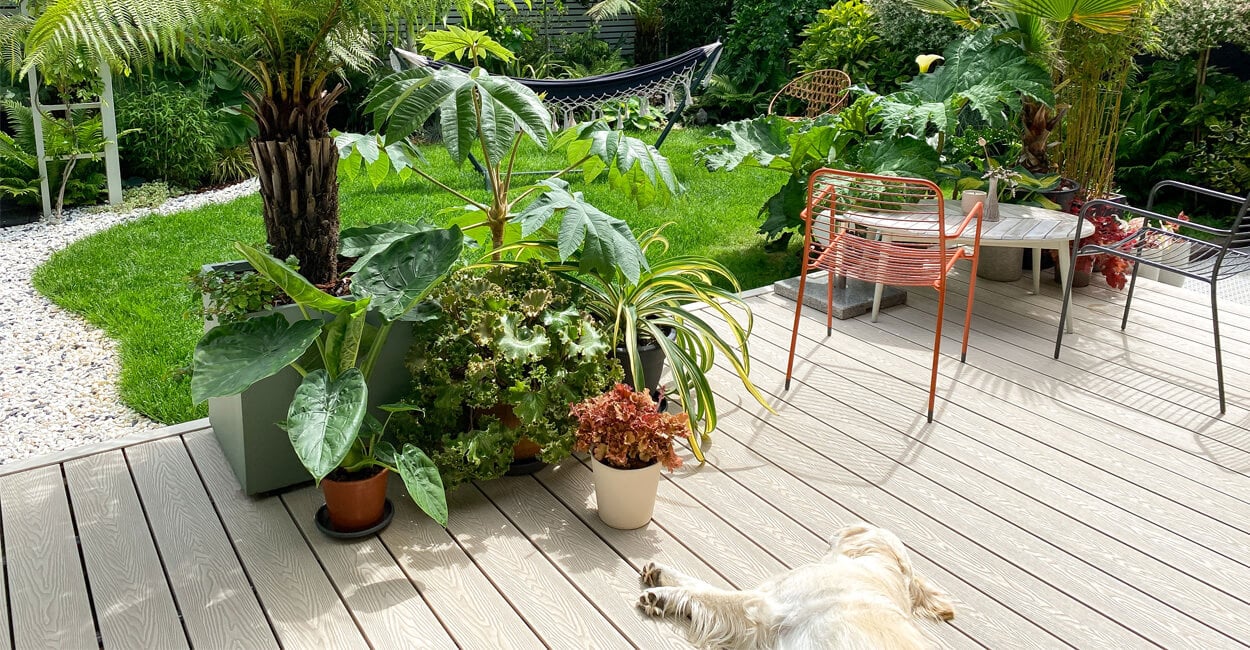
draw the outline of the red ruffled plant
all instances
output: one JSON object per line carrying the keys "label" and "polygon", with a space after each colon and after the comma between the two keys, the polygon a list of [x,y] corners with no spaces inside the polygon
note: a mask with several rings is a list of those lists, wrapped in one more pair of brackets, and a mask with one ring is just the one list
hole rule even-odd
{"label": "red ruffled plant", "polygon": [[578,451],[590,452],[596,459],[608,465],[622,469],[638,469],[657,462],[670,471],[682,465],[682,459],[676,454],[674,440],[689,436],[689,422],[686,413],[676,415],[660,412],[656,404],[646,392],[637,392],[627,385],[618,383],[614,388],[603,394],[573,405],[569,411],[579,422],[574,449]]}
{"label": "red ruffled plant", "polygon": [[[1110,209],[1095,210],[1091,216],[1096,228],[1092,235],[1081,240],[1081,245],[1090,244],[1108,245],[1119,242],[1138,232],[1147,222],[1143,217],[1125,221],[1118,210]],[[1116,256],[1102,253],[1096,255],[1077,258],[1077,271],[1089,272],[1096,267],[1101,273],[1110,287],[1121,290],[1127,285],[1128,274],[1132,272],[1132,262]],[[1143,248],[1158,248],[1165,242],[1157,235],[1152,235],[1145,240]],[[1166,231],[1174,232],[1178,229],[1173,223],[1149,224]],[[1189,217],[1182,212],[1177,217],[1187,222]],[[1079,206],[1074,203],[1073,212],[1079,214]]]}

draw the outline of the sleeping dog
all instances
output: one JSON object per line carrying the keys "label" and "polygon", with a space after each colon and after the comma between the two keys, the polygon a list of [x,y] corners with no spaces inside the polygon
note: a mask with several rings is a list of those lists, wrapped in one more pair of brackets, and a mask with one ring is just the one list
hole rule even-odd
{"label": "sleeping dog", "polygon": [[735,591],[717,588],[653,562],[643,567],[642,580],[646,587],[638,603],[647,615],[689,618],[691,642],[707,648],[810,650],[823,649],[866,650],[927,648],[932,644],[913,621],[916,615],[947,621],[955,616],[949,596],[931,585],[913,569],[904,545],[892,532],[864,524],[855,524],[839,531],[829,553],[816,563],[802,566],[769,580],[753,590]]}

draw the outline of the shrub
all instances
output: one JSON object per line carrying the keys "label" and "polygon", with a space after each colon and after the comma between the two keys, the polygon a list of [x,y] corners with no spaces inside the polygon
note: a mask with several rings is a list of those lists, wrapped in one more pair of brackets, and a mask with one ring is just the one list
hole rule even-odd
{"label": "shrub", "polygon": [[818,11],[819,18],[805,27],[801,35],[804,39],[800,47],[794,52],[793,63],[805,72],[830,68],[840,69],[848,73],[854,83],[872,84],[878,72],[873,52],[881,50],[877,45],[880,39],[875,32],[872,10],[861,0],[841,0],[831,7]]}
{"label": "shrub", "polygon": [[[521,267],[493,267],[484,276],[461,270],[440,286],[427,305],[425,320],[414,325],[414,342],[406,362],[413,378],[413,391],[406,401],[423,405],[424,413],[401,434],[401,441],[415,443],[433,458],[448,489],[470,480],[501,477],[513,459],[512,447],[524,437],[541,446],[543,459],[551,463],[566,456],[572,448],[576,422],[569,413],[570,404],[601,393],[623,376],[619,364],[611,355],[607,340],[590,317],[579,311],[573,299],[573,287],[535,262]],[[518,422],[504,423],[513,414]]]}
{"label": "shrub", "polygon": [[962,32],[953,22],[943,16],[917,10],[910,0],[865,0],[873,15],[873,30],[879,38],[874,58],[879,86],[878,90],[883,91],[914,76],[916,72],[915,56],[922,54],[942,52],[949,43],[959,37]]}
{"label": "shrub", "polygon": [[256,171],[250,150],[247,146],[238,146],[225,149],[219,153],[211,174],[211,181],[216,184],[235,183],[255,176]]}
{"label": "shrub", "polygon": [[207,106],[205,94],[199,90],[161,84],[151,87],[143,92],[129,93],[120,97],[117,103],[117,119],[121,128],[138,129],[140,133],[126,141],[121,150],[122,162],[131,173],[150,179],[161,179],[185,187],[197,187],[212,171],[217,159],[218,128],[214,111]]}
{"label": "shrub", "polygon": [[590,452],[597,460],[621,469],[638,469],[657,462],[670,471],[682,465],[682,459],[675,453],[674,440],[689,437],[688,416],[684,413],[676,415],[661,412],[646,391],[635,392],[630,386],[618,383],[612,390],[571,406],[571,414],[578,422],[575,447],[577,451]]}
{"label": "shrub", "polygon": [[661,0],[660,9],[663,16],[662,40],[666,43],[670,53],[675,54],[720,40],[725,38],[734,5],[733,0]]}
{"label": "shrub", "polygon": [[801,29],[815,18],[818,10],[827,5],[827,0],[739,0],[733,5],[732,20],[726,36],[721,72],[731,77],[736,85],[747,85],[756,80],[760,81],[762,91],[777,90],[794,76],[788,61],[781,53],[788,53],[798,45]]}

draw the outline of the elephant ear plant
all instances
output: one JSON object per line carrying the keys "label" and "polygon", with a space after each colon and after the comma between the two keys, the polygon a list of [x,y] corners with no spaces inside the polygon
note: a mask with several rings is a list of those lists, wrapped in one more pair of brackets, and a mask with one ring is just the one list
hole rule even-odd
{"label": "elephant ear plant", "polygon": [[[337,468],[352,473],[379,467],[398,473],[417,505],[443,526],[447,523],[447,507],[441,478],[432,461],[417,446],[405,445],[397,451],[384,437],[386,425],[395,413],[420,409],[407,403],[380,406],[388,415],[384,424],[367,412],[370,375],[395,321],[419,318],[417,307],[448,275],[464,247],[464,237],[457,227],[409,232],[372,253],[352,278],[352,296],[343,299],[320,290],[285,263],[253,247],[237,242],[236,247],[256,270],[279,287],[298,306],[304,318],[290,323],[281,313],[221,325],[207,332],[195,348],[191,391],[195,402],[237,394],[289,365],[303,377],[283,423],[299,459],[318,483]],[[376,327],[365,323],[368,312],[376,313],[381,323]]]}

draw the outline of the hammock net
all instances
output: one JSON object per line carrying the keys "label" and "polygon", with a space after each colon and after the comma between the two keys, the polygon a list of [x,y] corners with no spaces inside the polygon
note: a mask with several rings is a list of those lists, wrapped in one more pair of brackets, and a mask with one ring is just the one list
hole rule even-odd
{"label": "hammock net", "polygon": [[[709,72],[714,67],[722,46],[719,42],[697,48],[664,60],[613,73],[573,79],[547,79],[513,78],[539,94],[556,121],[552,128],[569,127],[588,116],[592,119],[603,118],[605,108],[617,107],[617,128],[621,127],[630,99],[636,99],[643,115],[658,102],[670,119],[679,106],[692,97],[692,85],[706,81]],[[448,66],[468,72],[468,68],[447,62],[435,60],[407,50],[392,48],[394,55],[392,63],[398,70],[400,62],[410,67],[437,69]]]}

